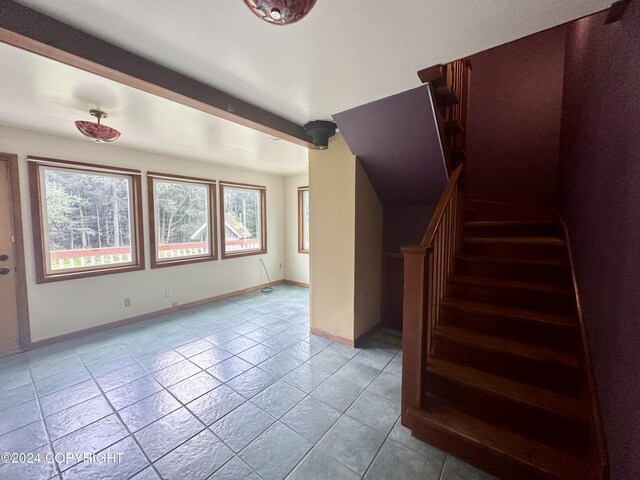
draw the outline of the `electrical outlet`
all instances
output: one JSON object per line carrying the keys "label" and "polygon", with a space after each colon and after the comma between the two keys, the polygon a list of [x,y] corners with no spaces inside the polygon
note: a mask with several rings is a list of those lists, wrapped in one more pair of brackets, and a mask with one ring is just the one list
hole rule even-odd
{"label": "electrical outlet", "polygon": [[165,298],[170,298],[172,294],[171,290],[167,289],[165,291]]}
{"label": "electrical outlet", "polygon": [[130,307],[131,305],[131,299],[130,297],[126,297],[125,299],[124,297],[124,306],[126,307]]}
{"label": "electrical outlet", "polygon": [[172,307],[176,307],[178,306],[178,302],[177,301],[173,301],[172,303]]}
{"label": "electrical outlet", "polygon": [[280,270],[281,269],[282,269],[283,264],[281,262],[279,265]]}

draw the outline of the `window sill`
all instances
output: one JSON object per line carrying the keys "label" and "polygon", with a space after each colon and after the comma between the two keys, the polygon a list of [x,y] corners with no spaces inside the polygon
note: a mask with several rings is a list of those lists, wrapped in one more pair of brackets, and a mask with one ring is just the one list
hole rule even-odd
{"label": "window sill", "polygon": [[244,252],[234,253],[222,253],[222,259],[228,259],[241,257],[248,256],[258,255],[262,255],[267,253],[267,249],[261,249],[263,250],[242,251]]}
{"label": "window sill", "polygon": [[77,271],[65,273],[55,273],[42,276],[37,276],[36,283],[39,284],[77,279],[128,272],[144,270],[144,264],[140,265],[128,265],[120,267],[111,267],[85,271]]}
{"label": "window sill", "polygon": [[151,265],[151,269],[161,268],[175,266],[192,264],[212,261],[216,261],[218,258],[215,254],[210,256],[203,256],[193,257],[179,258],[168,260],[152,260]]}

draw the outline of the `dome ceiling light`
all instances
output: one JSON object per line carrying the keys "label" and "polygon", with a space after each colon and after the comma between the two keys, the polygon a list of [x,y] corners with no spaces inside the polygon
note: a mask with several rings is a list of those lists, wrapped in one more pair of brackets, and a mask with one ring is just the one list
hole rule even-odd
{"label": "dome ceiling light", "polygon": [[82,134],[88,138],[98,143],[107,143],[115,141],[120,137],[121,133],[117,130],[100,123],[102,118],[107,118],[107,114],[99,110],[92,109],[88,112],[93,116],[97,118],[97,122],[83,121],[75,121],[75,125]]}
{"label": "dome ceiling light", "polygon": [[249,9],[257,16],[267,22],[276,25],[284,25],[293,23],[305,17],[315,4],[317,0],[244,0]]}

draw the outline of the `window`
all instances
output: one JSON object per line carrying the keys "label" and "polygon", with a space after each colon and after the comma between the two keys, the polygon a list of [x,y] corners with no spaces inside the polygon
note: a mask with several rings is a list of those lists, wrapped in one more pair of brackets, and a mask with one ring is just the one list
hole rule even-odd
{"label": "window", "polygon": [[140,171],[34,157],[29,157],[30,183],[37,191],[32,193],[32,214],[36,260],[37,283],[144,269],[140,204],[141,186]]}
{"label": "window", "polygon": [[151,267],[155,268],[179,264],[215,260],[217,256],[215,229],[215,181],[149,172],[148,177],[151,247],[152,256]]}
{"label": "window", "polygon": [[309,229],[309,187],[300,187],[298,190],[298,253],[309,253],[310,244]]}
{"label": "window", "polygon": [[267,253],[266,238],[266,187],[226,183],[220,183],[221,204],[224,232],[222,239],[222,252],[223,258],[228,258],[246,255]]}

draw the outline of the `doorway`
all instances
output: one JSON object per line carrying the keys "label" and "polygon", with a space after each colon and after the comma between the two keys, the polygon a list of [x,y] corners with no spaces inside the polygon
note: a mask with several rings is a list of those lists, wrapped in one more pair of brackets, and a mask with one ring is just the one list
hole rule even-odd
{"label": "doorway", "polygon": [[24,256],[24,248],[20,202],[18,160],[16,155],[0,153],[0,309],[0,356],[15,353],[27,348],[30,342]]}

